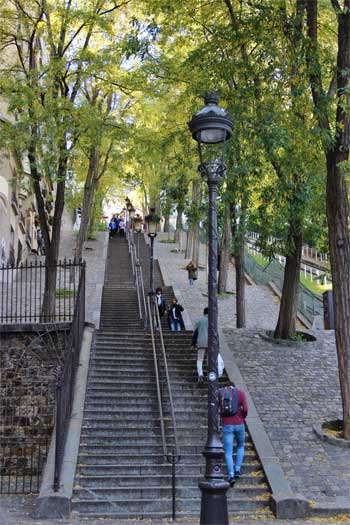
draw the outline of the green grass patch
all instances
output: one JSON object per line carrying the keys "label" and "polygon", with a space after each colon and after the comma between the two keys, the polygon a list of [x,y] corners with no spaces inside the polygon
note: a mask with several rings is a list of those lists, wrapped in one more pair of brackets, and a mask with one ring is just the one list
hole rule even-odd
{"label": "green grass patch", "polygon": [[[314,293],[318,295],[322,295],[325,291],[333,289],[332,288],[332,283],[328,282],[328,285],[318,284],[315,276],[313,281],[311,281],[309,277],[304,278],[306,277],[302,274],[300,278],[301,283],[311,291]],[[320,280],[321,283],[321,277],[319,280]]]}
{"label": "green grass patch", "polygon": [[58,289],[56,289],[55,294],[56,298],[63,298],[70,297],[74,295],[74,291],[73,290],[60,288]]}
{"label": "green grass patch", "polygon": [[[313,293],[317,295],[322,295],[326,291],[332,289],[332,283],[328,281],[328,285],[321,284],[322,280],[321,275],[319,278],[320,284],[317,283],[317,277],[313,276],[312,282],[310,278],[308,271],[305,279],[305,276],[303,272],[300,276],[300,282]],[[253,257],[256,262],[263,268],[265,268],[269,262],[268,259],[260,254],[254,253],[250,253],[250,256]]]}
{"label": "green grass patch", "polygon": [[169,239],[171,240],[165,239],[158,241],[161,243],[166,243],[175,244],[176,242],[175,240]]}

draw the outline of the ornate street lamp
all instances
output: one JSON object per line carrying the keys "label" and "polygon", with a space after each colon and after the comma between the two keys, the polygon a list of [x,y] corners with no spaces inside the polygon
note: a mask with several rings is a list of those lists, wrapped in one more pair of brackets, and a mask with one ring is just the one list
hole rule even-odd
{"label": "ornate street lamp", "polygon": [[219,348],[218,333],[217,282],[217,186],[220,178],[224,176],[226,169],[224,162],[225,144],[232,135],[233,120],[227,112],[218,106],[219,97],[215,94],[211,93],[205,96],[205,107],[192,117],[188,125],[192,135],[193,139],[197,141],[200,161],[199,170],[202,176],[207,181],[209,193],[209,247],[208,264],[209,268],[208,283],[208,304],[209,308],[208,327],[208,430],[206,446],[203,452],[206,459],[205,478],[198,483],[202,493],[200,525],[229,525],[226,494],[229,484],[224,478],[221,464],[224,456],[222,442],[219,434],[218,423],[218,405],[217,401],[218,379],[217,361]]}

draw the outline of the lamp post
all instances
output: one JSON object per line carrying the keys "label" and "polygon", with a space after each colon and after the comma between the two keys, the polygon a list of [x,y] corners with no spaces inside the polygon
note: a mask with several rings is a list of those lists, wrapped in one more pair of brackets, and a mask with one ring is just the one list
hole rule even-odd
{"label": "lamp post", "polygon": [[135,218],[134,219],[134,227],[135,231],[137,234],[137,258],[139,261],[139,241],[142,228],[142,219],[140,215],[140,214],[137,213]]}
{"label": "lamp post", "polygon": [[217,401],[218,379],[217,361],[219,348],[218,333],[217,282],[217,186],[220,179],[225,173],[224,154],[225,144],[232,134],[233,121],[229,114],[217,105],[220,98],[215,94],[211,93],[205,96],[205,105],[203,109],[193,116],[188,125],[193,137],[197,142],[200,162],[199,171],[208,184],[209,196],[209,247],[208,264],[209,268],[208,285],[208,304],[209,308],[208,325],[208,429],[206,446],[203,452],[206,459],[206,467],[204,479],[199,482],[199,487],[201,491],[201,508],[200,525],[228,525],[228,515],[226,493],[230,483],[225,481],[221,465],[224,454],[218,427],[218,405]]}
{"label": "lamp post", "polygon": [[154,282],[153,284],[154,276],[154,240],[157,235],[157,230],[159,221],[158,217],[155,212],[155,208],[150,208],[150,214],[145,217],[145,221],[148,226],[148,236],[150,239],[151,246],[150,257],[150,289],[149,294],[152,301],[154,293]]}

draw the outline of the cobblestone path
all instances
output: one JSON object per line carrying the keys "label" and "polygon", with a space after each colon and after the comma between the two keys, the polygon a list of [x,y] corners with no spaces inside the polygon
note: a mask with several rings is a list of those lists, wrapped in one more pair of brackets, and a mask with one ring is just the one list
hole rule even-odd
{"label": "cobblestone path", "polygon": [[[166,240],[167,234],[160,234],[156,239],[155,252],[160,264],[166,284],[178,287],[184,300],[184,305],[193,323],[202,313],[203,307],[207,305],[207,287],[205,265],[206,255],[204,245],[201,245],[200,258],[200,268],[198,272],[198,278],[193,287],[189,286],[185,267],[189,261],[184,259],[184,254],[172,251],[177,245],[160,242]],[[253,329],[272,329],[277,322],[279,309],[279,300],[266,286],[246,285],[246,305],[247,327]],[[222,328],[231,328],[235,326],[236,310],[234,290],[235,290],[235,273],[234,266],[230,265],[228,288],[229,293],[219,297],[219,322]]]}
{"label": "cobblestone path", "polygon": [[[219,299],[219,323],[251,394],[282,467],[294,490],[312,500],[321,501],[333,501],[335,496],[350,501],[350,449],[342,449],[321,442],[312,431],[313,424],[322,420],[341,417],[341,408],[335,342],[333,332],[321,331],[313,332],[318,337],[316,342],[302,344],[297,348],[270,343],[259,336],[259,332],[274,328],[278,319],[279,302],[268,288],[263,286],[246,285],[246,305],[247,329],[235,330],[235,296],[229,294]],[[183,268],[188,264],[182,253],[172,253],[174,244],[156,242],[156,252],[167,284],[175,284],[181,293],[185,307],[193,323],[201,314],[203,307],[207,305],[207,288],[205,272],[200,270],[198,279],[193,287],[188,286],[187,273]],[[234,268],[230,267],[229,290],[234,291]],[[202,246],[200,261],[204,264],[205,254]]]}

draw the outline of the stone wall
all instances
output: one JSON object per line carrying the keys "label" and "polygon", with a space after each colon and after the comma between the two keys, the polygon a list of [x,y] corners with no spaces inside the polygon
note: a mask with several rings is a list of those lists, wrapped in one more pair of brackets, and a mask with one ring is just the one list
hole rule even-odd
{"label": "stone wall", "polygon": [[0,493],[22,493],[35,492],[39,491],[41,472],[45,462],[53,428],[56,379],[63,363],[65,338],[69,335],[64,331],[60,331],[53,328],[47,328],[38,332],[24,332],[0,333],[0,474]]}

